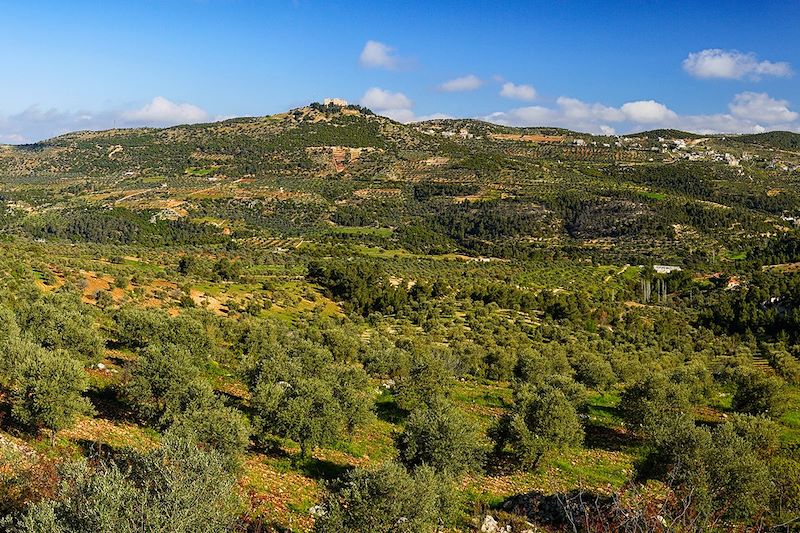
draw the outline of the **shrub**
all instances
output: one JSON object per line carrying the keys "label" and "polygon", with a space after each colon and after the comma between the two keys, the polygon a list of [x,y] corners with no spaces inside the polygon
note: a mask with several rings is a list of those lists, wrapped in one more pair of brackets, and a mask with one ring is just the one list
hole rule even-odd
{"label": "shrub", "polygon": [[561,390],[550,387],[522,387],[516,391],[514,405],[511,412],[502,418],[490,431],[490,436],[495,443],[495,450],[499,453],[508,445],[520,466],[524,468],[536,468],[545,454],[564,447],[579,445],[583,439],[583,429],[575,407]]}
{"label": "shrub", "polygon": [[442,472],[457,476],[477,468],[481,461],[481,451],[478,445],[477,433],[452,406],[442,400],[429,407],[423,406],[411,413],[402,432],[394,436],[400,462],[409,469],[417,468],[423,465],[429,466],[438,472]]}

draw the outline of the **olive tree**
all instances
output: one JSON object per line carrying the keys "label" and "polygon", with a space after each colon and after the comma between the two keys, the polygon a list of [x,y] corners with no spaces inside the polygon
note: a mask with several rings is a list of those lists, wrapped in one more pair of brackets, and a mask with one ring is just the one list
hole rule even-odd
{"label": "olive tree", "polygon": [[201,379],[199,371],[192,362],[192,357],[186,349],[175,345],[161,345],[153,344],[139,354],[138,358],[129,368],[122,390],[122,397],[129,404],[140,419],[148,423],[166,426],[176,417],[189,408],[206,404],[213,399],[213,392],[209,384]]}
{"label": "olive tree", "polygon": [[734,381],[736,385],[736,390],[732,399],[732,407],[735,411],[755,415],[763,415],[778,419],[788,408],[785,393],[785,383],[780,377],[768,375],[758,369],[745,367],[739,367],[734,374]]}
{"label": "olive tree", "polygon": [[221,457],[215,451],[203,452],[191,442],[167,438],[162,446],[144,454],[133,453],[125,463],[112,463],[91,464],[85,460],[75,463],[68,463],[62,467],[60,485],[53,499],[46,499],[32,505],[15,521],[14,530],[30,533],[52,532],[57,533],[80,533],[88,531],[112,531],[122,533],[153,531],[221,533],[233,529],[242,509],[241,502],[237,494],[235,477],[227,470]]}
{"label": "olive tree", "polygon": [[235,466],[248,445],[251,432],[249,421],[239,410],[217,403],[213,403],[187,411],[179,415],[169,429],[168,433],[176,438],[181,438],[194,443],[204,450],[214,450],[220,454],[231,467]]}
{"label": "olive tree", "polygon": [[276,406],[275,419],[269,424],[276,434],[296,441],[300,446],[301,458],[306,458],[311,448],[332,443],[341,435],[343,420],[341,411],[329,384],[323,380],[311,378],[286,386]]}
{"label": "olive tree", "polygon": [[444,472],[457,476],[474,469],[481,463],[481,452],[477,432],[450,404],[440,400],[429,407],[423,406],[412,412],[407,421],[403,430],[395,436],[395,444],[398,450],[399,460],[402,464],[411,469],[426,465],[438,472]]}
{"label": "olive tree", "polygon": [[36,428],[49,430],[53,443],[57,431],[71,425],[77,416],[91,411],[91,405],[82,395],[88,384],[87,377],[82,364],[63,350],[51,351],[38,347],[30,346],[21,363],[11,388],[12,416],[21,423]]}
{"label": "olive tree", "polygon": [[353,470],[331,487],[322,504],[324,514],[315,521],[315,531],[322,533],[373,533],[377,532],[412,533],[437,530],[452,519],[457,508],[455,494],[452,483],[448,478],[436,474],[431,467],[421,467],[410,473],[401,466],[391,462],[373,470],[358,468]]}
{"label": "olive tree", "polygon": [[628,386],[622,394],[620,402],[620,409],[624,422],[632,429],[641,430],[647,433],[653,432],[668,419],[672,419],[690,415],[692,406],[690,400],[690,392],[687,386],[670,380],[664,373],[652,373]]}
{"label": "olive tree", "polygon": [[520,387],[515,394],[514,405],[510,413],[500,419],[496,425],[490,429],[490,437],[494,440],[496,453],[502,452],[508,446],[522,468],[536,468],[546,453],[569,446],[576,446],[582,443],[584,434],[583,429],[575,407],[562,390],[551,387]]}

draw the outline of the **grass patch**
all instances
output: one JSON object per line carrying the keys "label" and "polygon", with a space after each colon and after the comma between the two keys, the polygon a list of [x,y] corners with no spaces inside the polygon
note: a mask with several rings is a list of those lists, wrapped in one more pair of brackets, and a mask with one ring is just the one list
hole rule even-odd
{"label": "grass patch", "polygon": [[203,177],[208,176],[220,168],[217,166],[213,166],[209,167],[187,167],[184,172],[187,176]]}
{"label": "grass patch", "polygon": [[659,192],[647,192],[642,195],[647,198],[659,201],[663,201],[663,200],[667,199],[667,194]]}

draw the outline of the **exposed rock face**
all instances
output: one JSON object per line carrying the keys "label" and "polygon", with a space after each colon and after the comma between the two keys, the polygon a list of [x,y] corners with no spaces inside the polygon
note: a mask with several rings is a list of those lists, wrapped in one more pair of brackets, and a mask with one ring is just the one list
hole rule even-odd
{"label": "exposed rock face", "polygon": [[499,526],[495,518],[490,515],[486,515],[484,519],[480,529],[481,533],[497,533],[500,531]]}

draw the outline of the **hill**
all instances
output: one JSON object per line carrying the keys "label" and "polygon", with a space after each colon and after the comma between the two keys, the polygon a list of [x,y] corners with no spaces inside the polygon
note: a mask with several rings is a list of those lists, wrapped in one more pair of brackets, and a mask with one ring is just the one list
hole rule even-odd
{"label": "hill", "polygon": [[[773,152],[742,141],[793,138],[780,135],[727,138],[702,138],[688,146],[667,146],[657,141],[660,136],[684,136],[684,131],[656,130],[625,138],[596,137],[556,128],[511,128],[473,120],[435,120],[406,126],[359,107],[314,104],[272,116],[233,119],[215,123],[171,127],[72,133],[31,145],[7,148],[0,153],[0,175],[14,222],[9,229],[38,237],[98,239],[107,227],[133,241],[150,243],[176,238],[207,242],[230,238],[336,235],[337,227],[356,227],[349,238],[368,243],[406,247],[416,251],[441,251],[504,256],[513,253],[536,254],[578,244],[587,254],[608,256],[628,262],[639,261],[648,243],[659,242],[659,261],[685,260],[687,251],[716,247],[737,249],[754,236],[770,232],[776,225],[788,228],[798,201],[798,190],[789,186],[798,158],[777,159]],[[153,217],[164,226],[160,230],[145,223]],[[722,236],[717,229],[722,226],[733,228]],[[596,247],[598,238],[614,246]],[[167,231],[168,238],[152,234]],[[215,235],[224,229],[229,237]]]}
{"label": "hill", "polygon": [[657,140],[658,138],[675,139],[697,139],[705,136],[675,129],[657,129],[655,130],[651,130],[625,135],[625,137],[644,137],[653,140]]}
{"label": "hill", "polygon": [[0,524],[25,530],[125,531],[185,529],[215,531],[473,531],[496,523],[506,531],[550,530],[661,530],[667,522],[690,531],[785,525],[800,506],[795,484],[800,426],[800,155],[767,145],[785,137],[686,137],[683,132],[658,130],[630,137],[605,137],[552,128],[511,128],[470,120],[439,120],[403,125],[356,106],[311,105],[287,113],[168,128],[76,132],[31,145],[0,150]]}
{"label": "hill", "polygon": [[786,131],[772,131],[759,134],[737,136],[736,140],[745,143],[786,150],[796,151],[800,150],[800,134]]}

